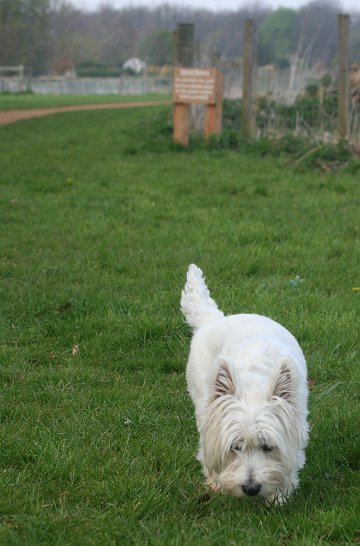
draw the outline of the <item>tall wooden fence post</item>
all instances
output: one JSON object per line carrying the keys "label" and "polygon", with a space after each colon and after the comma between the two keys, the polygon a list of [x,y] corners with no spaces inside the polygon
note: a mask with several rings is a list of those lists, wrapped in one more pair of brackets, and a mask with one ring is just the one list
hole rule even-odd
{"label": "tall wooden fence post", "polygon": [[193,65],[194,53],[194,23],[177,23],[176,33],[174,59],[176,66],[187,66],[191,67]]}
{"label": "tall wooden fence post", "polygon": [[253,103],[254,85],[254,72],[255,50],[255,26],[253,20],[249,19],[245,19],[244,24],[243,62],[243,83],[242,106],[242,126],[245,135],[249,137],[255,137],[255,123]]}
{"label": "tall wooden fence post", "polygon": [[349,111],[350,101],[349,78],[349,15],[340,14],[338,17],[338,134],[341,139],[346,139],[349,135]]}
{"label": "tall wooden fence post", "polygon": [[[190,67],[193,65],[194,53],[194,23],[178,23],[176,31],[174,35],[174,52],[173,56],[174,60],[174,66],[181,66]],[[185,146],[188,145],[191,116],[190,104],[175,104],[173,113],[174,119],[174,126],[173,141]]]}

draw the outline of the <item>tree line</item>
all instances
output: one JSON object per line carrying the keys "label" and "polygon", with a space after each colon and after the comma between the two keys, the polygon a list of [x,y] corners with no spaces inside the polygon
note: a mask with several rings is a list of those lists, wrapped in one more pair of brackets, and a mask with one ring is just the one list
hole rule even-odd
{"label": "tree line", "polygon": [[[138,56],[151,65],[168,65],[172,63],[172,34],[178,22],[191,22],[195,24],[195,37],[202,47],[216,53],[224,59],[236,59],[242,56],[243,26],[244,19],[250,17],[255,21],[257,32],[257,62],[262,65],[271,64],[281,67],[289,66],[294,56],[308,67],[318,63],[329,67],[334,62],[337,52],[337,16],[341,11],[339,4],[326,0],[314,0],[300,9],[281,8],[274,10],[257,3],[250,8],[241,8],[236,11],[221,11],[216,13],[203,9],[193,9],[165,4],[156,8],[132,7],[117,9],[105,3],[95,12],[81,11],[65,0],[0,0],[0,65],[24,65],[28,74],[64,73],[75,69],[79,75],[118,75],[124,61],[130,57]],[[360,12],[351,15],[350,53],[352,62],[360,62]]]}

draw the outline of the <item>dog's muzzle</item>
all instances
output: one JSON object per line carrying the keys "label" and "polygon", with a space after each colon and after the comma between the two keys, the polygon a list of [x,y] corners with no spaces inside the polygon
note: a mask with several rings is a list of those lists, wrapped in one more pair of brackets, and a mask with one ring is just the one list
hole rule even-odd
{"label": "dog's muzzle", "polygon": [[258,495],[261,489],[262,485],[260,484],[245,484],[241,486],[243,491],[244,492],[246,496],[254,496]]}

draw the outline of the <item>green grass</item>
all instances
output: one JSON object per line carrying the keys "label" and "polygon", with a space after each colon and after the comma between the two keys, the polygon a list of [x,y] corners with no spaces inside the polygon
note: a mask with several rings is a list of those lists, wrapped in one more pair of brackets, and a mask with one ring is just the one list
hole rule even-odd
{"label": "green grass", "polygon": [[6,94],[0,94],[0,111],[5,111],[21,109],[30,109],[45,108],[89,104],[118,103],[120,102],[156,100],[165,100],[170,97],[154,94],[129,96],[109,95],[63,95],[59,96],[55,95],[39,95],[27,93],[21,94]]}
{"label": "green grass", "polygon": [[[360,191],[358,177],[341,171],[325,174],[310,170],[300,173],[285,167],[282,159],[195,146],[187,152],[170,145],[168,107],[145,109],[70,113],[0,127],[2,157],[0,195],[1,404],[0,543],[8,545],[269,545],[353,544],[359,541],[359,318],[360,294],[351,290],[359,285],[360,231],[359,213]],[[262,313],[280,321],[297,336],[307,356],[312,387],[310,403],[311,438],[299,489],[289,503],[279,508],[267,508],[260,502],[242,502],[224,495],[207,496],[196,457],[197,437],[191,403],[187,396],[184,372],[191,334],[179,313],[179,297],[190,261],[204,268],[213,297],[228,314],[240,311]],[[71,354],[76,344],[80,352]]]}

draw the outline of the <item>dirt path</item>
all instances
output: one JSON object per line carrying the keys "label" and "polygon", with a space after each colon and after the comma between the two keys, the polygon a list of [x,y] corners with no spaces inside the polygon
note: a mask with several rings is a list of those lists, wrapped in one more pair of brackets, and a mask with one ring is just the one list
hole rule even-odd
{"label": "dirt path", "polygon": [[86,105],[77,105],[58,107],[38,109],[4,111],[0,111],[0,125],[13,123],[17,121],[22,120],[45,116],[57,113],[68,112],[83,110],[97,110],[104,109],[127,108],[152,106],[165,105],[170,105],[171,101],[145,101],[141,102],[139,101],[119,103],[90,104]]}

